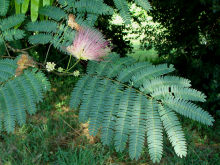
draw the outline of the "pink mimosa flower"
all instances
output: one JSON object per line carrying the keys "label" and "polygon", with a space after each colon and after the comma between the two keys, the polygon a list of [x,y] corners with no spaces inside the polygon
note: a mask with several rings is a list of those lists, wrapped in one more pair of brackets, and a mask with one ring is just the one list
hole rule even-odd
{"label": "pink mimosa flower", "polygon": [[92,60],[99,61],[110,52],[110,48],[108,47],[109,43],[109,42],[105,40],[102,34],[97,30],[86,28],[81,28],[77,33],[74,40],[72,45],[71,45],[66,48],[69,53],[74,56],[78,59],[87,60]]}

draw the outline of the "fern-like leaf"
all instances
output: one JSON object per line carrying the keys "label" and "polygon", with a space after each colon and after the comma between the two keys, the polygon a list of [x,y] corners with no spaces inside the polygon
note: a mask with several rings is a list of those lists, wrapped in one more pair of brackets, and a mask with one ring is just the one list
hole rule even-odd
{"label": "fern-like leaf", "polygon": [[163,107],[162,105],[159,105],[159,113],[164,126],[165,130],[168,135],[168,137],[177,155],[181,157],[181,158],[187,154],[187,150],[186,143],[183,131],[179,121],[176,115],[171,109],[167,107]]}
{"label": "fern-like leaf", "polygon": [[98,15],[96,14],[87,14],[86,22],[87,22],[89,26],[93,27],[98,18]]}
{"label": "fern-like leaf", "polygon": [[137,63],[127,67],[126,69],[122,70],[123,71],[119,73],[121,74],[119,74],[117,79],[122,82],[129,82],[127,81],[131,80],[132,77],[141,71],[146,69],[150,66],[153,66],[149,63],[145,62],[141,63]]}
{"label": "fern-like leaf", "polygon": [[10,16],[5,19],[1,20],[0,23],[0,29],[3,31],[7,30],[23,22],[25,18],[25,15],[23,14],[19,14],[11,16]]}
{"label": "fern-like leaf", "polygon": [[153,92],[153,90],[154,90],[159,87],[164,86],[171,86],[173,85],[181,87],[190,87],[191,85],[189,80],[187,79],[182,78],[174,76],[166,76],[162,77],[156,77],[156,78],[151,80],[147,80],[143,83],[143,87],[141,87],[141,91],[147,94]]}
{"label": "fern-like leaf", "polygon": [[101,139],[102,143],[106,145],[109,145],[113,142],[115,123],[117,118],[116,115],[117,115],[120,101],[120,99],[122,96],[122,86],[112,85],[106,91],[107,94],[105,96],[103,106],[103,117],[102,126]]}
{"label": "fern-like leaf", "polygon": [[0,0],[0,16],[5,16],[8,10],[8,9],[10,2],[9,0]]}
{"label": "fern-like leaf", "polygon": [[52,21],[41,21],[39,22],[32,22],[28,23],[26,27],[28,31],[32,31],[37,32],[35,31],[42,32],[56,32],[58,24],[56,22]]}
{"label": "fern-like leaf", "polygon": [[147,80],[149,80],[159,76],[162,76],[166,74],[174,71],[173,65],[170,65],[168,68],[167,64],[159,64],[161,65],[153,66],[149,67],[145,70],[140,71],[139,73],[133,76],[131,80],[134,84],[135,87],[139,87]]}
{"label": "fern-like leaf", "polygon": [[54,37],[50,34],[39,33],[39,34],[34,35],[29,37],[29,42],[33,44],[46,44],[50,42],[53,38]]}
{"label": "fern-like leaf", "polygon": [[78,109],[76,108],[80,105],[82,98],[82,94],[84,90],[84,89],[86,86],[86,84],[91,77],[90,76],[86,76],[82,78],[76,83],[76,84],[74,89],[71,94],[70,105],[71,108],[76,109]]}
{"label": "fern-like leaf", "polygon": [[171,96],[170,97],[174,96],[176,98],[185,99],[183,100],[199,101],[204,102],[206,97],[204,94],[194,89],[188,88],[184,88],[176,86],[162,86],[157,88],[156,88],[152,90],[151,96],[157,99],[164,99],[162,98]]}
{"label": "fern-like leaf", "polygon": [[0,83],[1,83],[8,80],[8,79],[13,77],[15,74],[16,66],[17,68],[16,62],[15,60],[7,59],[3,59],[5,60],[0,60]]}
{"label": "fern-like leaf", "polygon": [[205,94],[204,94],[201,92],[194,89],[187,88],[183,88],[178,86],[171,86],[170,90],[174,95],[175,97],[187,100],[195,101],[199,101],[204,102],[206,101],[206,97]]}
{"label": "fern-like leaf", "polygon": [[6,88],[8,93],[10,94],[11,98],[10,102],[12,103],[10,104],[14,104],[14,105],[13,109],[15,114],[13,115],[16,116],[16,120],[17,120],[19,125],[21,126],[21,125],[25,124],[26,120],[26,114],[24,110],[25,108],[25,101],[23,96],[22,95],[21,89],[17,86],[17,82],[15,80],[11,80],[13,81],[9,81],[6,85],[5,88]]}
{"label": "fern-like leaf", "polygon": [[28,86],[29,86],[29,85],[26,79],[22,76],[23,77],[18,77],[16,83],[17,81],[17,83],[19,86],[23,97],[25,101],[24,106],[25,104],[25,108],[30,115],[32,115],[36,113],[37,109],[35,103],[35,99],[34,94],[31,88],[30,89],[26,87]]}
{"label": "fern-like leaf", "polygon": [[18,40],[24,38],[25,34],[23,30],[17,29],[10,29],[5,31],[2,33],[2,34],[5,40],[7,41],[11,41]]}
{"label": "fern-like leaf", "polygon": [[79,119],[81,122],[85,122],[88,121],[90,112],[90,107],[94,106],[93,105],[93,102],[95,98],[94,98],[96,91],[99,86],[99,79],[97,78],[93,78],[91,76],[87,84],[86,85],[86,90],[84,90],[82,101],[82,105],[80,107]]}
{"label": "fern-like leaf", "polygon": [[3,121],[5,128],[8,133],[13,132],[15,125],[15,116],[14,112],[15,114],[14,108],[12,102],[13,101],[10,94],[9,94],[8,90],[5,89],[5,88],[0,90],[0,95],[1,109],[2,113],[1,111],[1,117],[2,115],[4,119]]}
{"label": "fern-like leaf", "polygon": [[116,151],[122,152],[125,148],[128,138],[130,125],[130,121],[129,119],[131,114],[130,110],[132,109],[132,103],[135,102],[135,91],[131,88],[129,88],[125,90],[120,100],[118,114],[117,112],[117,117],[115,127],[115,139],[114,137]]}
{"label": "fern-like leaf", "polygon": [[169,97],[171,98],[168,98],[164,99],[164,103],[169,107],[182,115],[183,115],[192,119],[208,125],[213,125],[214,120],[212,116],[207,112],[205,111],[201,108],[190,102],[180,99]]}
{"label": "fern-like leaf", "polygon": [[148,0],[135,0],[135,3],[139,6],[143,8],[144,10],[148,11],[152,9],[152,8]]}
{"label": "fern-like leaf", "polygon": [[27,85],[26,88],[27,86],[27,88],[32,90],[35,97],[34,98],[35,102],[38,103],[42,101],[43,99],[43,89],[42,84],[39,84],[37,79],[33,73],[31,72],[25,71],[23,75],[21,75],[25,78],[22,80],[25,80]]}
{"label": "fern-like leaf", "polygon": [[146,122],[147,130],[147,139],[149,152],[151,159],[154,163],[156,162],[160,162],[162,156],[163,148],[162,124],[158,111],[158,107],[157,103],[153,100],[150,99],[148,102],[147,109],[147,124]]}
{"label": "fern-like leaf", "polygon": [[174,76],[165,75],[174,70],[172,65],[168,66],[165,64],[155,66],[147,62],[143,62],[135,63],[135,60],[131,58],[119,58],[116,54],[112,53],[101,62],[91,61],[88,64],[86,74],[78,82],[71,95],[70,106],[75,109],[79,106],[79,119],[83,122],[89,122],[89,133],[95,136],[100,129],[101,133],[101,140],[104,144],[109,145],[114,144],[116,151],[121,152],[125,149],[128,142],[129,146],[129,154],[131,159],[137,159],[140,157],[145,140],[147,138],[149,152],[152,162],[160,162],[163,150],[163,125],[174,149],[178,156],[182,157],[186,155],[186,144],[182,129],[177,117],[173,110],[183,115],[208,125],[212,124],[214,120],[209,114],[189,101],[205,101],[205,95],[200,92],[190,88],[190,81],[186,79]]}
{"label": "fern-like leaf", "polygon": [[103,76],[113,77],[117,76],[120,72],[120,70],[121,70],[127,66],[134,63],[134,60],[133,59],[128,57],[123,59],[120,59],[119,56],[115,55],[116,54],[112,54],[108,56],[105,63],[102,63],[97,66],[95,71],[98,75]]}
{"label": "fern-like leaf", "polygon": [[[103,112],[105,108],[104,99],[106,95],[107,95],[109,91],[109,87],[113,86],[112,85],[112,83],[108,80],[102,80],[98,82],[100,83],[95,85],[97,86],[94,96],[94,98],[92,100],[93,103],[91,107],[90,106],[89,121],[89,130],[90,134],[95,136],[97,133],[104,119],[99,116],[103,116]],[[91,92],[95,92],[93,90],[93,88]],[[88,93],[91,93],[88,91],[87,89]]]}
{"label": "fern-like leaf", "polygon": [[58,0],[58,3],[63,7],[69,6],[67,7],[70,7],[68,9],[71,7],[73,7],[75,3],[75,0]]}
{"label": "fern-like leaf", "polygon": [[47,7],[40,8],[39,13],[45,16],[47,16],[57,21],[59,21],[63,18],[66,17],[66,13],[61,9],[57,7],[53,6],[45,6]]}
{"label": "fern-like leaf", "polygon": [[41,89],[44,93],[50,90],[51,89],[51,85],[47,78],[45,76],[42,72],[37,72],[37,74],[35,74],[35,77],[39,84],[42,84]]}
{"label": "fern-like leaf", "polygon": [[[26,110],[29,114],[33,114],[37,111],[36,104],[43,100],[43,94],[50,89],[50,84],[46,78],[43,73],[39,72],[35,69],[31,69],[33,71],[25,70],[23,74],[17,77],[15,75],[15,70],[17,66],[16,64],[16,60],[1,60],[0,62],[0,75],[3,75],[3,81],[0,87],[0,130],[3,130],[3,125],[7,132],[13,132],[17,121],[19,125],[23,125],[26,121]],[[3,73],[6,71],[10,74],[5,76]],[[4,71],[1,67],[4,66]],[[10,69],[7,68],[12,68]]]}
{"label": "fern-like leaf", "polygon": [[131,158],[131,159],[135,159],[138,160],[140,156],[143,149],[144,144],[145,140],[146,124],[147,117],[146,108],[147,108],[146,106],[148,101],[143,95],[139,94],[138,94],[136,98],[133,106],[133,110],[131,113],[130,133],[129,142],[129,154]]}
{"label": "fern-like leaf", "polygon": [[85,0],[81,0],[76,2],[74,7],[75,7],[77,11],[81,13],[81,12],[84,13],[86,12],[91,13],[107,15],[112,15],[114,13],[113,9],[109,6],[103,3],[103,1],[97,1],[95,0],[91,1]]}
{"label": "fern-like leaf", "polygon": [[125,1],[127,0],[114,0],[115,5],[119,11],[119,13],[125,23],[126,24],[130,24],[131,22],[130,23],[131,17],[129,7],[127,2]]}

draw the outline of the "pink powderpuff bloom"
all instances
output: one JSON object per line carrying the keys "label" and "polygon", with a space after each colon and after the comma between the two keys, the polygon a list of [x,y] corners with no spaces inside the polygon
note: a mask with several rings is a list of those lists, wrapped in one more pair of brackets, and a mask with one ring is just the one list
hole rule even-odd
{"label": "pink powderpuff bloom", "polygon": [[74,56],[78,59],[87,60],[92,60],[99,61],[110,52],[110,48],[108,47],[109,43],[109,42],[105,40],[102,34],[98,30],[86,28],[81,28],[77,33],[74,40],[72,45],[68,46],[66,49],[70,54]]}

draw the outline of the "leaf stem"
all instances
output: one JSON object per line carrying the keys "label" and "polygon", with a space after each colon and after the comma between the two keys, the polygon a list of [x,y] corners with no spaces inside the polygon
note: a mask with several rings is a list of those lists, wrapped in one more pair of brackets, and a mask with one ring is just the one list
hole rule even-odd
{"label": "leaf stem", "polygon": [[72,56],[71,54],[70,56],[66,70],[68,70]]}
{"label": "leaf stem", "polygon": [[44,66],[46,64],[49,53],[50,49],[52,45],[51,43],[48,48],[44,62]]}
{"label": "leaf stem", "polygon": [[81,59],[78,59],[74,65],[65,71],[67,72],[71,70],[73,68],[79,63]]}

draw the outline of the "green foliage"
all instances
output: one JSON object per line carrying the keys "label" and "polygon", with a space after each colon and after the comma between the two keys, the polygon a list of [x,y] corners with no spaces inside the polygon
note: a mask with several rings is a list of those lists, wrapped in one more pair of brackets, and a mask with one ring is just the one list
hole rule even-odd
{"label": "green foliage", "polygon": [[[175,85],[173,86],[183,87],[183,88],[185,87],[190,87],[191,86],[190,82],[191,83],[188,79],[180,78],[182,77],[172,76],[164,76],[166,77],[153,78],[155,79],[145,81],[142,88],[141,87],[141,91],[143,91],[143,92],[148,94],[154,91],[152,90],[158,88],[161,86],[171,86]],[[184,88],[186,89],[188,88]]]}
{"label": "green foliage", "polygon": [[[148,143],[149,154],[153,162],[160,162],[163,152],[163,127],[177,155],[182,158],[187,155],[186,146],[186,140],[182,128],[178,119],[177,113],[207,125],[212,125],[214,121],[213,117],[193,102],[198,101],[204,102],[207,98],[204,94],[196,90],[190,88],[191,85],[189,80],[174,76],[166,75],[175,70],[172,65],[163,64],[155,66],[147,62],[137,63],[131,58],[119,58],[115,54],[103,62],[89,62],[86,75],[81,78],[72,92],[70,103],[71,107],[77,109],[80,105],[79,119],[83,122],[89,121],[89,131],[91,135],[97,135],[101,128],[101,141],[108,146],[114,145],[117,152],[123,152],[128,142],[129,145],[129,155],[131,159],[139,159],[144,149],[145,138]],[[0,65],[0,130],[5,128],[7,132],[13,132],[16,122],[20,125],[24,124],[26,120],[26,111],[30,114],[36,113],[36,106],[43,98],[43,94],[51,87],[43,74],[35,69],[27,70],[20,76],[15,77],[16,61],[12,60],[1,60]],[[94,27],[100,15],[113,15],[113,8],[98,0],[93,1],[83,0],[78,1],[72,0],[61,0],[57,2],[63,7],[43,7],[39,12],[49,18],[45,21],[28,23],[27,30],[35,34],[29,37],[29,42],[33,44],[45,44],[49,43],[62,51],[72,42],[75,36],[75,31],[66,25],[66,21],[68,13],[73,13],[76,17],[76,22],[83,26],[87,26]],[[23,14],[20,18],[13,16],[0,20],[0,46],[6,41],[12,41],[24,38],[24,31],[15,28],[24,21]],[[127,25],[130,19],[129,6],[126,0],[114,0],[116,7]],[[142,0],[135,0],[137,4],[146,10],[150,9],[149,2]],[[7,6],[0,2],[0,7],[4,16]],[[86,162],[79,159],[81,163]],[[38,13],[38,8],[34,14]],[[67,157],[62,155],[62,159]],[[71,160],[78,161],[77,158]],[[63,159],[58,161],[65,162]],[[84,157],[88,154],[82,154]],[[19,3],[25,2],[20,0]]]}
{"label": "green foliage", "polygon": [[[20,4],[22,3],[21,0],[14,0],[15,10],[15,14],[20,14],[21,12],[21,5]],[[22,1],[23,1],[24,0],[22,0]]]}
{"label": "green foliage", "polygon": [[22,4],[21,9],[21,13],[25,14],[28,10],[29,5],[29,1],[31,0],[24,0],[24,2]]}
{"label": "green foliage", "polygon": [[7,30],[23,22],[25,18],[25,15],[23,14],[17,14],[19,15],[15,15],[7,17],[7,18],[0,21],[0,28],[2,31]]}
{"label": "green foliage", "polygon": [[[27,124],[19,128],[12,134],[1,133],[0,149],[1,161],[2,164],[14,164],[12,165],[31,164],[39,165],[46,164],[71,164],[82,165],[95,164],[99,165],[116,164],[152,164],[147,153],[147,147],[144,146],[142,153],[142,158],[137,161],[135,160],[131,160],[127,152],[115,153],[115,150],[112,146],[108,147],[103,147],[98,137],[94,144],[90,144],[88,139],[84,136],[84,130],[78,120],[78,111],[67,110],[65,105],[68,104],[68,96],[70,92],[69,89],[73,87],[78,78],[72,77],[60,77],[49,76],[53,87],[56,91],[47,93],[44,102],[40,103],[38,107],[39,110],[37,114],[29,117]],[[164,142],[163,160],[159,163],[162,165],[173,164],[189,165],[196,164],[218,164],[219,160],[219,149],[218,145],[219,133],[219,121],[216,122],[214,127],[207,127],[195,122],[190,122],[190,119],[185,119],[181,125],[183,125],[184,133],[187,140],[187,157],[179,158],[174,152],[165,134],[163,142]],[[175,133],[172,133],[173,137],[177,137]],[[109,133],[107,129],[105,133]],[[171,124],[169,129],[172,129]],[[64,86],[69,88],[63,88]]]}
{"label": "green foliage", "polygon": [[[147,103],[145,111],[147,118],[145,119],[146,123],[147,135],[147,140],[148,144],[149,152],[151,159],[154,163],[156,162],[160,162],[162,156],[163,150],[163,129],[161,119],[158,112],[158,106],[160,106],[160,104],[156,103],[156,101],[152,99],[148,99],[150,100],[146,101]],[[179,154],[179,152],[176,153]],[[187,154],[183,155],[186,156],[186,155]],[[185,146],[180,146],[183,147]]]}
{"label": "green foliage", "polygon": [[34,22],[27,24],[27,27],[26,27],[29,31],[38,32],[55,32],[57,30],[58,24],[56,22],[52,21],[42,21],[38,22]]}
{"label": "green foliage", "polygon": [[57,23],[53,21],[48,20],[46,21],[42,21],[31,23],[31,22],[27,24],[26,28],[30,31],[36,31],[40,33],[33,35],[29,37],[29,42],[33,44],[45,44],[49,43],[53,44],[53,46],[61,51],[65,52],[64,49],[66,47],[72,43],[75,36],[75,31],[71,30],[71,28],[67,26],[61,25],[63,24],[59,25]]}
{"label": "green foliage", "polygon": [[10,60],[6,59],[0,61],[0,84],[1,82],[0,91],[0,100],[1,104],[0,109],[0,132],[4,129],[9,133],[14,131],[16,121],[21,127],[26,121],[26,110],[29,114],[33,114],[37,111],[36,104],[43,100],[43,94],[50,89],[50,84],[43,73],[35,69],[29,70],[25,70],[23,74],[19,76],[16,76],[15,71],[17,68],[16,60]]}
{"label": "green foliage", "polygon": [[17,67],[16,62],[15,60],[5,59],[4,60],[0,60],[0,82],[1,84],[11,78],[15,75],[15,71]]}
{"label": "green foliage", "polygon": [[73,30],[68,26],[67,25],[58,23],[58,21],[60,21],[67,18],[67,15],[65,11],[60,8],[53,6],[46,6],[42,8],[40,8],[39,13],[45,16],[47,16],[54,20],[47,20],[36,22],[31,22],[27,24],[26,28],[28,31],[35,32],[39,32],[29,37],[29,42],[32,44],[46,44],[51,43],[53,46],[61,51],[65,52],[64,48],[71,44],[75,36],[75,31]]}
{"label": "green foliage", "polygon": [[148,67],[146,70],[142,70],[138,73],[132,76],[132,79],[131,79],[134,84],[135,87],[142,87],[140,86],[144,84],[144,81],[153,79],[153,78],[164,75],[173,71],[174,71],[173,65],[168,66],[167,64],[159,64],[161,65],[153,66],[153,65]]}
{"label": "green foliage", "polygon": [[[5,42],[10,41],[15,41],[24,38],[25,34],[24,30],[17,29],[17,26],[21,24],[25,19],[25,15],[21,14],[17,14],[17,15],[8,16],[8,17],[0,19],[0,55],[3,55],[5,50],[5,46],[6,46]],[[7,0],[4,0],[0,1],[0,16],[5,16],[7,13],[9,6],[9,1]]]}
{"label": "green foliage", "polygon": [[16,0],[16,2],[19,4],[21,4],[25,1],[23,0]]}
{"label": "green foliage", "polygon": [[97,0],[92,1],[84,0],[79,0],[81,1],[76,1],[74,7],[77,12],[82,13],[90,13],[90,14],[92,13],[98,15],[112,15],[114,12],[112,8],[104,3],[103,1]]}
{"label": "green foliage", "polygon": [[[131,124],[129,130],[130,134],[129,143],[129,154],[131,158],[131,159],[135,159],[138,160],[141,155],[142,151],[144,147],[145,139],[145,132],[146,128],[147,124],[145,121],[149,116],[147,116],[145,112],[146,106],[145,102],[147,101],[145,97],[144,97],[140,94],[138,94],[134,101],[135,101],[135,103],[133,107],[133,111],[130,113],[131,117]],[[148,130],[149,128],[149,127],[147,128]],[[151,137],[147,138],[150,139],[150,138]],[[113,129],[112,127],[111,129]]]}
{"label": "green foliage", "polygon": [[[29,37],[29,42],[33,44],[45,44],[49,43],[53,44],[54,47],[60,49],[58,50],[64,51],[64,48],[71,44],[72,44],[73,41],[75,36],[75,31],[73,30],[65,24],[61,24],[57,22],[63,20],[67,20],[67,14],[65,9],[70,8],[76,12],[75,14],[77,15],[76,20],[77,23],[84,26],[93,26],[98,17],[98,14],[102,14],[100,13],[97,13],[97,11],[101,12],[101,10],[103,15],[104,14],[108,14],[109,12],[110,7],[109,7],[102,2],[98,1],[94,1],[89,2],[85,1],[59,1],[59,2],[64,8],[64,10],[58,7],[52,6],[47,6],[40,9],[40,14],[47,16],[51,19],[55,20],[53,21],[51,20],[41,21],[34,23],[28,23],[26,29],[29,31],[35,32],[39,32],[39,33]],[[93,3],[95,3],[94,9],[90,8]],[[88,12],[87,17],[85,20],[84,16],[86,12]],[[92,3],[89,8],[87,3]],[[102,6],[103,10],[100,9],[102,8],[96,8]],[[75,5],[71,4],[75,2]],[[85,5],[87,5],[86,9]],[[75,11],[76,9],[77,7],[77,11]],[[40,33],[43,32],[45,33]]]}
{"label": "green foliage", "polygon": [[126,24],[130,24],[131,17],[130,14],[128,3],[127,4],[126,0],[114,0],[114,2],[116,6],[119,11],[120,16],[122,17],[125,23]]}
{"label": "green foliage", "polygon": [[219,11],[220,1],[218,0],[213,1],[207,0],[189,1],[180,0],[164,1],[156,0],[151,3],[153,10],[149,14],[151,16],[152,21],[146,22],[147,17],[141,14],[135,16],[134,20],[143,25],[141,30],[138,32],[139,36],[143,36],[142,43],[143,48],[149,49],[153,47],[158,53],[162,60],[174,64],[179,74],[191,80],[193,87],[200,89],[208,96],[207,102],[201,105],[212,114],[219,118],[218,114],[216,113],[219,108],[220,110],[219,94],[220,88],[219,84],[220,80],[219,63],[216,59],[218,59],[220,54],[220,43],[219,30],[220,28],[219,17],[220,9]]}
{"label": "green foliage", "polygon": [[4,45],[3,43],[6,41],[11,41],[18,40],[24,38],[25,34],[24,30],[16,29],[14,29],[15,26],[22,23],[24,21],[25,17],[25,15],[21,14],[16,15],[10,16],[1,20],[0,21],[0,45]]}
{"label": "green foliage", "polygon": [[39,13],[45,16],[47,16],[57,21],[59,21],[63,18],[66,17],[66,13],[61,9],[57,7],[53,6],[48,6],[44,7],[39,10]]}
{"label": "green foliage", "polygon": [[33,36],[30,36],[29,38],[29,42],[33,44],[46,44],[50,42],[53,38],[53,36],[49,34],[39,33],[41,34],[37,34]]}
{"label": "green foliage", "polygon": [[33,22],[37,20],[39,11],[40,4],[40,0],[31,0],[31,5],[30,3],[31,7],[31,21]]}
{"label": "green foliage", "polygon": [[3,38],[7,41],[11,41],[18,40],[24,38],[25,34],[23,30],[17,29],[9,29],[11,30],[7,30],[2,33]]}
{"label": "green foliage", "polygon": [[[85,26],[94,27],[100,15],[113,15],[114,11],[113,8],[103,2],[104,1],[98,0],[93,1],[83,0],[78,1],[72,0],[61,0],[57,2],[60,7],[52,6],[47,6],[40,8],[39,13],[42,15],[46,16],[55,21],[53,22],[50,20],[41,21],[34,23],[28,23],[27,28],[28,31],[37,32],[47,32],[42,34],[40,33],[29,37],[29,42],[33,44],[46,44],[50,42],[54,47],[60,49],[58,50],[64,51],[64,48],[72,43],[74,39],[75,35],[75,31],[68,27],[67,23],[69,22],[67,17],[68,13],[74,14],[76,23],[81,26]],[[124,0],[115,1],[116,6],[121,14],[126,23],[129,23],[131,18],[130,16],[128,3]],[[50,39],[53,38],[53,40]]]}
{"label": "green foliage", "polygon": [[139,6],[143,8],[144,10],[148,11],[152,9],[152,8],[148,0],[135,0],[135,3]]}
{"label": "green foliage", "polygon": [[86,75],[81,78],[77,83],[71,95],[70,103],[70,107],[76,109],[79,107],[79,121],[84,122],[89,121],[89,133],[94,136],[101,130],[101,139],[104,144],[109,145],[114,144],[116,151],[121,152],[125,149],[127,142],[129,143],[129,154],[132,159],[139,159],[144,145],[145,137],[147,140],[149,153],[153,162],[160,162],[163,151],[163,126],[177,155],[181,157],[186,156],[186,144],[183,132],[175,112],[207,125],[212,125],[214,119],[206,111],[189,101],[205,101],[205,95],[198,91],[190,88],[190,81],[179,77],[166,75],[174,70],[173,66],[164,64],[154,66],[147,62],[136,63],[132,58],[119,58],[115,53],[110,56],[104,61],[99,63],[95,62],[89,62]]}
{"label": "green foliage", "polygon": [[[207,125],[213,125],[214,120],[211,115],[207,112],[205,111],[201,108],[194,104],[183,99],[175,98],[165,98],[163,102],[164,102],[165,106],[166,105],[172,109],[174,109],[176,112],[181,114],[192,119],[200,122]],[[187,99],[190,99],[190,95],[189,98]]]}
{"label": "green foliage", "polygon": [[178,120],[178,118],[174,112],[169,108],[165,106],[162,106],[160,105],[158,110],[161,118],[162,123],[163,121],[164,128],[173,147],[178,156],[179,156],[182,158],[183,155],[184,157],[187,153],[186,141],[185,140],[183,131],[180,123]]}
{"label": "green foliage", "polygon": [[5,16],[8,10],[9,5],[10,1],[8,0],[1,0],[0,3],[0,16]]}
{"label": "green foliage", "polygon": [[64,8],[65,11],[70,11],[68,10],[73,9],[74,5],[76,1],[77,0],[58,0],[58,3],[62,6],[60,7]]}
{"label": "green foliage", "polygon": [[[15,6],[16,14],[21,14],[19,13],[26,14],[29,10],[30,12],[30,18],[32,22],[38,21],[37,20],[39,17],[39,11],[40,7],[48,6],[52,5],[52,1],[48,0],[15,0]],[[44,17],[40,15],[40,19],[43,20],[44,20]],[[30,10],[29,8],[30,5]]]}

